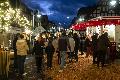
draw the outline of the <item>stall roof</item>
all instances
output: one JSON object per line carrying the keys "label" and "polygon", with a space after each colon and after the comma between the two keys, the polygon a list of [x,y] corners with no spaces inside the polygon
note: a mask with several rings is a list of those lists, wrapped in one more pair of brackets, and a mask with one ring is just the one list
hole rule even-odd
{"label": "stall roof", "polygon": [[88,21],[101,20],[117,20],[115,19],[120,20],[120,16],[99,16],[99,17],[88,20]]}
{"label": "stall roof", "polygon": [[94,18],[84,22],[79,23],[72,25],[72,29],[77,30],[85,30],[87,26],[88,27],[95,26],[109,25],[113,24],[116,25],[120,25],[120,16],[99,16],[101,17]]}

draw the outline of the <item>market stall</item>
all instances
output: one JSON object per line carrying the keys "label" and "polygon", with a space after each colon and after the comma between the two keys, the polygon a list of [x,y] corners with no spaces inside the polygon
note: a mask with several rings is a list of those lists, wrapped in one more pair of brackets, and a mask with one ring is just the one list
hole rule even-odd
{"label": "market stall", "polygon": [[76,24],[72,25],[72,29],[77,30],[81,30],[85,29],[86,31],[86,35],[93,35],[93,33],[98,33],[100,35],[104,33],[105,32],[109,33],[108,34],[109,39],[111,43],[110,42],[111,45],[110,50],[113,57],[113,54],[116,54],[116,49],[119,42],[120,44],[120,35],[119,37],[120,33],[120,16],[103,16],[101,17],[94,18],[85,22],[83,22]]}
{"label": "market stall", "polygon": [[104,17],[100,17],[94,18],[85,22],[83,22],[72,25],[72,29],[77,30],[86,30],[86,34],[88,35],[89,34],[98,33],[100,35],[105,32],[106,32],[110,35],[109,36],[110,41],[114,41],[118,43],[120,42],[120,36],[117,35],[120,35],[120,16],[102,16]]}

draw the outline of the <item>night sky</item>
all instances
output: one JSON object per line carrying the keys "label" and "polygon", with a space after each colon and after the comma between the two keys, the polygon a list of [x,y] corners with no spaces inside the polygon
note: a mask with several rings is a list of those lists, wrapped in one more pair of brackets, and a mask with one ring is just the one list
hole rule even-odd
{"label": "night sky", "polygon": [[77,15],[77,11],[82,7],[91,6],[96,4],[98,0],[22,0],[22,2],[24,2],[28,7],[29,8],[34,10],[36,9],[41,10],[39,11],[43,14],[41,15],[48,15],[49,20],[50,20],[56,23],[56,24],[61,23],[63,26],[64,24],[64,27],[69,25],[72,19]]}

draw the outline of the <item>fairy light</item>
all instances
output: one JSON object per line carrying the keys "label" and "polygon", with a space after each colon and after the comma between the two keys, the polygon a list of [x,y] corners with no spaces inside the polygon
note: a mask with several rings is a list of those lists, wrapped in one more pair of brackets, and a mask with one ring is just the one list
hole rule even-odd
{"label": "fairy light", "polygon": [[31,27],[32,23],[23,15],[21,15],[21,10],[19,9],[14,9],[9,6],[9,2],[2,2],[4,3],[0,3],[0,27],[3,27],[6,31],[10,28],[5,28],[8,27],[9,27],[12,22],[15,22],[21,26],[19,27],[23,26],[26,26]]}

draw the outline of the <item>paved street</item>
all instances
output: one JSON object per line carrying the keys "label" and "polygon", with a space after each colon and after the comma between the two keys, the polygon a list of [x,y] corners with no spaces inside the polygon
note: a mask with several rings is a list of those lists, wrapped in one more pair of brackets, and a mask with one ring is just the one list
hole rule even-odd
{"label": "paved street", "polygon": [[[48,69],[45,67],[46,65],[46,63],[43,64],[45,64],[44,66],[44,72],[42,73],[36,73],[36,68],[35,64],[34,60],[35,61],[33,56],[28,56],[26,60],[26,64],[24,65],[26,65],[25,70],[27,74],[28,75],[24,76],[23,80],[120,80],[120,60],[116,60],[113,64],[109,65],[106,65],[106,67],[102,68],[101,67],[99,68],[95,65],[92,64],[92,57],[86,58],[85,59],[85,55],[81,56],[82,55],[79,55],[79,59],[78,63],[76,63],[73,61],[72,63],[68,63],[68,60],[65,61],[67,61],[66,66],[66,68],[64,68],[63,72],[59,72],[60,69],[58,64],[57,63],[57,59],[55,54],[54,56],[53,63],[53,67],[52,69]],[[15,73],[11,72],[10,75],[9,80],[21,80],[20,77],[18,77]]]}
{"label": "paved street", "polygon": [[[120,0],[0,0],[0,80],[120,80]],[[94,54],[93,56],[97,58],[98,63],[100,62],[105,63],[105,67],[97,67],[97,64],[93,64],[92,59],[93,59],[91,55]],[[66,54],[65,55],[65,51],[72,52],[76,53],[74,57],[78,60],[73,59],[72,63],[67,59],[71,57]],[[51,54],[54,52],[62,53],[58,56],[61,57],[62,64],[58,64],[58,57],[57,53]],[[62,71],[59,67],[63,68],[65,56],[66,55],[66,63]],[[79,51],[78,56],[76,55],[78,50],[81,51],[86,52],[89,54],[84,53],[83,55]],[[51,61],[53,61],[52,68],[48,68],[47,66],[51,67]],[[17,61],[19,66],[13,64],[15,59],[15,64]],[[44,54],[44,58],[42,62],[42,54]],[[50,64],[47,64],[47,58],[49,62],[50,60]],[[53,60],[50,59],[53,55]],[[36,53],[34,55],[29,53]],[[49,59],[45,56],[49,56]],[[25,66],[23,65],[25,60]],[[118,57],[119,59],[114,60]],[[36,56],[36,61],[34,60]],[[36,65],[35,61],[37,63],[37,67]],[[41,64],[38,63],[42,63],[42,69]],[[25,73],[23,72],[25,68]],[[17,70],[14,68],[18,68]],[[17,60],[16,58],[17,55]]]}

